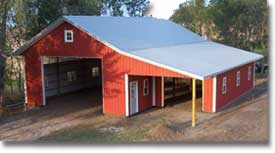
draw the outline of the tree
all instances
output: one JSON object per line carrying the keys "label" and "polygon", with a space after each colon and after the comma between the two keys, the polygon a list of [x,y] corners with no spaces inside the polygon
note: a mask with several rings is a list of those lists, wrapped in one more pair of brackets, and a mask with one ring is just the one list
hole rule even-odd
{"label": "tree", "polygon": [[176,9],[174,13],[170,19],[176,22],[181,24],[200,35],[205,36],[206,38],[221,42],[231,46],[248,50],[254,50],[259,48],[266,49],[268,45],[268,13],[267,2],[262,0],[219,0],[211,0],[208,6],[205,5],[204,0],[191,0],[181,4],[177,10]]}
{"label": "tree", "polygon": [[179,7],[170,18],[171,20],[184,26],[196,33],[202,36],[203,36],[205,30],[211,23],[210,21],[209,23],[209,18],[207,12],[207,8],[205,5],[205,4],[204,0],[190,0],[192,1],[187,1],[179,5]]}
{"label": "tree", "polygon": [[4,104],[3,103],[3,100],[4,84],[5,65],[5,64],[7,56],[5,52],[4,52],[6,45],[6,30],[7,26],[8,14],[10,10],[10,1],[8,0],[1,0],[0,3],[0,105]]}
{"label": "tree", "polygon": [[103,4],[101,0],[81,0],[77,1],[73,0],[16,0],[14,3],[15,20],[14,23],[24,29],[25,34],[24,35],[27,40],[31,38],[51,23],[60,17],[64,15],[100,15],[103,10]]}
{"label": "tree", "polygon": [[124,0],[123,4],[125,5],[128,12],[129,16],[137,16],[139,17],[144,15],[143,12],[144,11],[145,11],[149,3],[149,1],[147,0]]}
{"label": "tree", "polygon": [[103,1],[105,8],[103,12],[103,13],[108,14],[110,14],[112,16],[123,16],[124,11],[123,10],[122,5],[123,7],[123,0],[105,0]]}
{"label": "tree", "polygon": [[209,12],[215,25],[216,29],[219,34],[219,40],[229,45],[249,50],[253,50],[257,48],[267,48],[268,39],[268,13],[267,2],[262,0],[233,0],[229,1],[225,0],[212,0],[210,3]]}

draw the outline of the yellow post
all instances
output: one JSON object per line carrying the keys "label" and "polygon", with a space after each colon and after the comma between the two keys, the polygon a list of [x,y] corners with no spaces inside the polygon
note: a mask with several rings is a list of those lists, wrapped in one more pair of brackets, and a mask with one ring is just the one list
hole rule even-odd
{"label": "yellow post", "polygon": [[202,80],[202,109],[204,112],[204,80]]}
{"label": "yellow post", "polygon": [[196,109],[196,79],[192,79],[192,127],[195,127],[196,113],[195,115]]}

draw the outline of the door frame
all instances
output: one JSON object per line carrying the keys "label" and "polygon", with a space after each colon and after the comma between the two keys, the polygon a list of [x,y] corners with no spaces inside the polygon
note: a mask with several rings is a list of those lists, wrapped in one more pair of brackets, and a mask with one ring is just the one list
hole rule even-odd
{"label": "door frame", "polygon": [[131,91],[129,93],[129,97],[130,111],[130,115],[132,115],[139,112],[139,110],[138,105],[139,107],[138,94],[139,92],[138,91],[139,87],[138,89],[138,81],[136,80],[134,81],[130,81],[129,85],[130,85],[129,89],[131,90],[131,86],[133,83],[136,83],[136,88],[135,86],[136,90],[136,94],[135,92],[136,96],[136,112],[134,113],[132,113],[131,107],[132,109],[131,105],[132,107],[131,96]]}

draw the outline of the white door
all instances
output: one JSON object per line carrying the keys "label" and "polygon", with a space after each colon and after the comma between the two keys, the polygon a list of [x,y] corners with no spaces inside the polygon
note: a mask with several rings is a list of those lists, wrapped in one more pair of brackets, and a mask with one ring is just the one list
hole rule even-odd
{"label": "white door", "polygon": [[138,83],[137,81],[133,81],[131,82],[130,83],[130,114],[134,114],[138,112]]}

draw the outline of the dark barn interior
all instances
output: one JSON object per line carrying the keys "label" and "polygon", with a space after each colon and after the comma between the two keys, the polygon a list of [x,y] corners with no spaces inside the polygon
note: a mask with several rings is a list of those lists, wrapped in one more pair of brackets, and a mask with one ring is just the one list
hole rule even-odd
{"label": "dark barn interior", "polygon": [[[165,77],[164,80],[164,95],[165,105],[173,105],[177,103],[183,102],[187,102],[191,100],[192,98],[192,79],[180,78]],[[202,97],[202,81],[198,80],[196,80],[196,97],[198,98]]]}
{"label": "dark barn interior", "polygon": [[[66,96],[73,96],[77,101],[81,99],[87,101],[87,99],[83,99],[83,97],[87,97],[88,99],[92,96],[96,97],[102,101],[102,80],[101,59],[91,58],[82,58],[60,57],[44,57],[43,61],[44,65],[44,88],[46,97],[47,105],[54,99]],[[79,99],[76,98],[79,97]]]}

